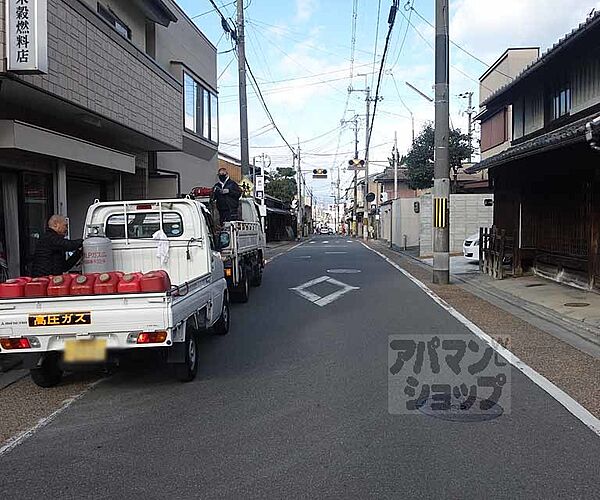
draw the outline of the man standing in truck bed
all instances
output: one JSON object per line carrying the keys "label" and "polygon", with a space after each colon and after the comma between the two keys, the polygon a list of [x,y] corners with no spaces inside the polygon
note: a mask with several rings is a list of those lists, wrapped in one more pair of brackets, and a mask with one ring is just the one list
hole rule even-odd
{"label": "man standing in truck bed", "polygon": [[219,168],[218,175],[219,180],[213,188],[213,198],[216,202],[221,224],[228,221],[239,220],[240,216],[239,211],[239,200],[241,196],[241,190],[239,186],[236,182],[229,178],[226,168]]}

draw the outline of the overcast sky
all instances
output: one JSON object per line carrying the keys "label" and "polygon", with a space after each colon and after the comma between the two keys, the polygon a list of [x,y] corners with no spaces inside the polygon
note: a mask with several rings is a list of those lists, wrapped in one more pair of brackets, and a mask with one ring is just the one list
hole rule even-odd
{"label": "overcast sky", "polygon": [[[357,92],[348,96],[348,86],[361,90],[367,83],[374,94],[388,26],[387,20],[392,0],[358,0],[356,41],[352,65],[352,17],[354,0],[245,0],[247,59],[259,83],[274,119],[286,139],[294,146],[300,141],[304,169],[325,168],[334,173],[353,156],[353,132],[350,126],[340,127],[340,121],[361,114],[360,149],[364,150],[364,94]],[[545,50],[585,20],[593,8],[600,8],[600,0],[450,0],[450,38],[472,55],[453,46],[451,50],[451,121],[453,126],[467,131],[466,101],[457,95],[469,91],[475,92],[474,103],[478,107],[478,78],[507,47],[538,46]],[[434,20],[434,0],[399,0],[401,4],[391,36],[380,94],[384,99],[378,105],[371,142],[370,157],[372,170],[382,170],[397,131],[400,151],[405,153],[411,142],[410,110],[414,115],[416,132],[435,116],[433,105],[410,89],[404,82],[409,82],[432,97],[434,32],[427,23]],[[218,48],[220,116],[220,150],[239,158],[239,119],[237,101],[237,63],[234,59],[231,42],[223,33],[218,16],[208,0],[177,0],[184,9]],[[249,83],[248,89],[249,107],[250,157],[266,153],[272,158],[272,167],[292,165],[292,154],[272,127]],[[320,201],[329,202],[335,173],[327,180],[313,181],[307,172],[307,181]],[[235,3],[230,0],[215,0],[225,15],[235,20]],[[352,175],[342,170],[342,188],[349,184]]]}

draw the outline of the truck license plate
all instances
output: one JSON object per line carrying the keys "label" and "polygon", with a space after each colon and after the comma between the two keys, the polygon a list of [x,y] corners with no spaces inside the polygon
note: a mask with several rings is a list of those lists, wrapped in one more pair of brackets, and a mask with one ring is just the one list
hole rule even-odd
{"label": "truck license plate", "polygon": [[67,363],[80,363],[103,362],[107,359],[106,339],[91,339],[89,340],[69,340],[65,341],[64,350],[64,361]]}

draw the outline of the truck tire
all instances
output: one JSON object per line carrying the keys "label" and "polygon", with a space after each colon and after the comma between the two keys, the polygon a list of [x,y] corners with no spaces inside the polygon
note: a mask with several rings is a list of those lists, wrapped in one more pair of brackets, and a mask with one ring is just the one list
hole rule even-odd
{"label": "truck tire", "polygon": [[213,326],[212,330],[214,334],[221,335],[225,335],[229,332],[230,324],[230,312],[229,299],[226,293],[223,300],[223,305],[220,317],[217,321]]}
{"label": "truck tire", "polygon": [[183,362],[175,364],[175,374],[178,380],[182,382],[190,382],[196,377],[198,369],[198,340],[196,332],[189,327],[186,332],[185,349],[185,359]]}
{"label": "truck tire", "polygon": [[249,284],[248,271],[246,267],[243,270],[241,279],[233,294],[235,301],[239,303],[244,303],[248,302],[249,298]]}
{"label": "truck tire", "polygon": [[45,354],[39,367],[31,369],[30,372],[31,377],[35,384],[43,388],[49,388],[58,385],[62,379],[63,373],[62,369],[59,366],[59,353],[54,352],[50,352]]}
{"label": "truck tire", "polygon": [[254,268],[253,271],[252,279],[250,284],[254,287],[258,287],[261,285],[262,281],[263,268],[259,262]]}

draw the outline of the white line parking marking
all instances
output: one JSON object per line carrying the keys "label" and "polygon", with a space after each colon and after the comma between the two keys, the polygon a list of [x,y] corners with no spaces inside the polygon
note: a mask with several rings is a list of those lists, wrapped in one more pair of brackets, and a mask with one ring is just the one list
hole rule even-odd
{"label": "white line parking marking", "polygon": [[[352,290],[358,290],[361,288],[357,287],[351,286],[327,276],[324,276],[317,278],[296,287],[290,289],[309,301],[321,307],[323,307],[333,302]],[[311,287],[323,282],[327,282],[333,285],[340,287],[340,289],[326,296],[322,297],[308,290]]]}
{"label": "white line parking marking", "polygon": [[467,318],[438,296],[423,283],[393,261],[383,254],[361,242],[365,247],[379,256],[399,271],[420,288],[439,305],[458,320],[480,339],[489,345],[513,366],[520,371],[539,387],[545,391],[598,436],[600,436],[600,419],[597,418],[570,396],[547,379],[526,364],[510,351],[506,349]]}

